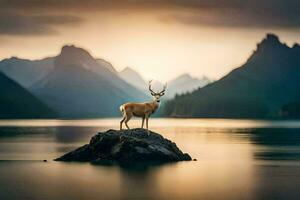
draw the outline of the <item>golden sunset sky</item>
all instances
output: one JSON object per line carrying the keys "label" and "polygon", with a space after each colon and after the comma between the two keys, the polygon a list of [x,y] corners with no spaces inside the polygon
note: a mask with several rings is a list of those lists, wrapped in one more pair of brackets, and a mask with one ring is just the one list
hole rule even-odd
{"label": "golden sunset sky", "polygon": [[262,40],[266,33],[272,32],[278,35],[282,41],[291,46],[295,42],[300,42],[300,3],[295,0],[252,0],[239,1],[235,0],[193,0],[189,1],[169,0],[142,0],[138,1],[132,0],[89,0],[85,1],[73,0],[60,1],[56,0],[0,0],[0,59],[16,56],[22,58],[37,59],[57,55],[64,44],[74,44],[87,50],[95,57],[105,59],[113,64],[117,70],[121,70],[127,66],[131,67],[148,79],[156,79],[162,81],[167,81],[183,73],[189,73],[193,76],[199,77],[205,75],[214,79],[218,79],[233,69],[243,64],[255,48],[257,43]]}

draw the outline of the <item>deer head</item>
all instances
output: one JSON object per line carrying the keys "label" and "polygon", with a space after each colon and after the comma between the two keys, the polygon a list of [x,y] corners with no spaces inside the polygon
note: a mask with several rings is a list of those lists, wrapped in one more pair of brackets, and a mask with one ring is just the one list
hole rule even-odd
{"label": "deer head", "polygon": [[149,83],[149,90],[151,94],[154,98],[157,103],[161,102],[160,101],[160,99],[165,93],[166,88],[167,86],[167,82],[163,87],[163,89],[159,92],[154,92],[151,88],[151,84],[152,80],[150,80]]}

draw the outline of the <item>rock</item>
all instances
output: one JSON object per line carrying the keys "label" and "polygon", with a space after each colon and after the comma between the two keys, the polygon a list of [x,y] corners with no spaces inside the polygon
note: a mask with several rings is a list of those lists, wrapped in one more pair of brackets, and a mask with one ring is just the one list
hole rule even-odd
{"label": "rock", "polygon": [[56,159],[56,161],[71,161],[90,162],[94,164],[110,165],[113,164],[119,164],[150,163],[161,163],[181,161],[188,161],[192,160],[189,154],[183,152],[177,147],[175,143],[165,138],[159,134],[151,131],[149,135],[145,129],[139,129],[123,130],[109,130],[105,132],[101,132],[92,137],[89,144],[87,144]]}

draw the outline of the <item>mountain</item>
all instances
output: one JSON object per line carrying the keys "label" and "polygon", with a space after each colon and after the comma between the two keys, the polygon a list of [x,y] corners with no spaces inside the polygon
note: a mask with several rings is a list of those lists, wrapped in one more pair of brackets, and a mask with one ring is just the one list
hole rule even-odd
{"label": "mountain", "polygon": [[[0,70],[10,78],[14,80],[26,88],[30,88],[33,84],[42,79],[49,74],[54,67],[54,62],[56,58],[57,57],[50,57],[39,60],[35,60],[23,59],[16,57],[10,57],[12,58],[5,59],[1,61],[0,62]],[[96,59],[99,65],[106,68],[112,72],[114,73],[118,73],[114,68],[111,63],[110,63],[103,59],[99,58],[100,59]]]}
{"label": "mountain", "polygon": [[130,67],[126,67],[126,68],[119,72],[119,75],[123,80],[139,89],[142,91],[147,92],[148,84],[142,76],[137,72],[131,68]]}
{"label": "mountain", "polygon": [[282,106],[294,101],[299,101],[300,97],[300,89],[299,85],[300,79],[300,48],[298,44],[290,47],[280,42],[279,38],[273,34],[268,34],[257,46],[257,48],[249,58],[245,64],[240,67],[233,70],[227,75],[219,80],[189,94],[179,96],[167,103],[164,108],[164,114],[168,116],[201,117],[248,118],[265,118],[278,117]]}
{"label": "mountain", "polygon": [[99,64],[100,65],[106,68],[113,73],[118,73],[115,69],[111,63],[103,59],[98,58],[97,61]]}
{"label": "mountain", "polygon": [[9,77],[20,84],[21,85],[26,88],[28,88],[38,81],[44,77],[52,70],[54,66],[54,62],[55,58],[51,57],[40,60],[34,60],[22,59],[15,57],[11,57],[11,58],[0,61],[0,71],[1,71]]}
{"label": "mountain", "polygon": [[50,107],[55,109],[63,118],[79,118],[120,116],[119,105],[128,101],[136,101],[145,100],[145,95],[137,89],[127,83],[116,74],[109,69],[106,64],[104,67],[99,61],[93,58],[86,50],[72,46],[64,46],[61,51],[60,55],[55,58],[53,70],[48,75],[38,82],[33,85],[30,89],[33,93],[43,101],[47,103]]}
{"label": "mountain", "polygon": [[6,76],[4,73],[0,72],[0,117],[2,119],[13,119],[36,118],[52,118],[56,116],[55,112],[49,108],[29,92],[17,83]]}
{"label": "mountain", "polygon": [[[182,94],[188,92],[190,92],[194,90],[204,86],[211,82],[212,81],[208,78],[204,76],[200,79],[191,77],[189,74],[183,74],[168,82],[167,92],[166,93],[165,98],[169,98],[168,99],[172,98],[177,94]],[[130,84],[138,88],[146,93],[148,92],[147,87],[148,89],[148,84],[138,72],[129,67],[126,67],[125,69],[119,72],[119,76],[124,80]],[[162,83],[158,82],[156,82],[154,86],[155,88],[162,85]]]}
{"label": "mountain", "polygon": [[168,90],[165,97],[172,98],[177,94],[183,94],[189,92],[191,92],[197,89],[206,85],[211,82],[211,80],[205,76],[199,79],[200,78],[194,78],[190,76],[192,75],[187,74],[183,74],[168,82]]}

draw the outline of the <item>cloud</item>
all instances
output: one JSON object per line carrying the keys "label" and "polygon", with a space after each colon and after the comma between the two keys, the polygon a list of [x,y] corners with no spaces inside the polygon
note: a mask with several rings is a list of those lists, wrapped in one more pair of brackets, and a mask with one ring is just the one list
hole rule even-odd
{"label": "cloud", "polygon": [[[231,27],[254,28],[272,27],[287,28],[300,28],[300,0],[206,0],[115,0],[20,0],[0,0],[0,11],[13,12],[18,14],[17,21],[9,20],[3,25],[3,20],[0,18],[0,33],[7,32],[22,34],[48,34],[52,34],[56,32],[52,25],[65,24],[70,24],[78,22],[81,15],[85,12],[99,12],[105,10],[115,10],[126,9],[148,11],[167,10],[170,14],[164,15],[161,19],[166,22],[171,23],[180,23],[190,25],[198,25],[221,26]],[[40,19],[40,21],[27,15],[32,12],[43,13],[64,13],[62,12],[72,13],[73,17],[61,16],[46,16],[44,20]],[[34,29],[28,28],[29,23]],[[26,15],[20,17],[20,13]]]}
{"label": "cloud", "polygon": [[278,12],[274,10],[272,11],[265,12],[262,10],[238,9],[228,8],[223,8],[222,10],[218,10],[217,12],[213,9],[200,10],[196,12],[178,12],[164,15],[160,18],[162,22],[171,23],[178,23],[190,25],[208,26],[221,27],[227,27],[250,28],[289,28],[287,29],[296,28],[300,28],[300,13],[293,13],[278,11]]}
{"label": "cloud", "polygon": [[58,34],[57,26],[62,25],[69,25],[81,23],[82,19],[80,17],[67,15],[34,15],[20,14],[12,12],[4,12],[0,14],[0,34],[5,35],[45,35]]}

